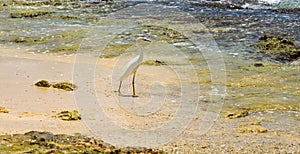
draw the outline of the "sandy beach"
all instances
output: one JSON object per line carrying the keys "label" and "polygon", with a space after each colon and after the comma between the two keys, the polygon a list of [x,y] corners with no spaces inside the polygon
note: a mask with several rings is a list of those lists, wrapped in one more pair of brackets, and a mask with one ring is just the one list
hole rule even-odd
{"label": "sandy beach", "polygon": [[53,82],[64,81],[72,81],[72,62],[75,57],[63,57],[36,55],[14,51],[17,49],[10,49],[7,51],[1,49],[1,86],[1,106],[5,106],[5,108],[9,110],[9,114],[1,114],[1,134],[10,133],[24,133],[31,130],[48,131],[59,133],[72,134],[78,132],[85,134],[89,133],[82,122],[77,121],[73,122],[63,121],[55,118],[57,113],[63,110],[75,110],[76,106],[72,96],[72,92],[68,92],[52,88],[46,88],[33,86],[35,83],[42,79],[49,80]]}
{"label": "sandy beach", "polygon": [[[18,49],[5,49],[1,51],[0,63],[1,71],[1,105],[7,109],[10,113],[1,113],[1,125],[1,134],[7,134],[24,133],[32,130],[39,131],[48,131],[57,134],[67,134],[71,135],[77,133],[88,136],[93,136],[89,128],[84,124],[84,120],[78,121],[64,121],[54,116],[62,110],[79,110],[74,102],[74,92],[65,91],[52,88],[37,87],[33,84],[43,78],[52,82],[65,81],[72,81],[72,73],[75,56],[64,56],[38,55],[19,52]],[[213,126],[208,132],[203,135],[199,135],[199,124],[203,119],[201,116],[202,112],[197,112],[188,128],[172,141],[160,148],[172,153],[177,151],[181,153],[192,152],[192,153],[221,151],[226,152],[248,152],[249,150],[253,152],[262,147],[266,151],[280,151],[281,148],[290,152],[299,150],[300,138],[296,136],[299,126],[289,126],[289,130],[286,130],[282,127],[268,125],[268,133],[260,133],[264,128],[255,128],[255,124],[246,129],[257,131],[253,133],[239,133],[237,126],[241,123],[249,123],[261,120],[258,113],[239,119],[233,119],[218,118]],[[114,95],[113,92],[105,93],[100,87],[106,87],[103,89],[111,89],[112,87],[106,79],[109,75],[117,59],[100,59],[97,63],[97,69],[101,70],[102,74],[98,76],[96,89],[101,100],[109,102]],[[146,126],[143,119],[139,121],[136,117],[128,115],[118,116],[112,116],[116,113],[122,114],[118,110],[114,110],[114,105],[107,105],[108,116],[113,120],[118,122],[123,121],[124,127],[133,128],[140,125],[136,129],[145,129],[156,126],[150,125]],[[143,66],[139,74],[142,82],[144,81],[143,73],[146,74],[152,71],[150,66]],[[158,120],[152,117],[146,119],[159,126],[159,121],[168,121],[172,116],[165,116],[166,119],[162,119],[164,115]],[[282,118],[276,122],[283,123],[290,117],[286,117],[286,119]],[[140,95],[147,93],[139,86]],[[280,112],[275,112],[283,117],[287,113]],[[166,109],[163,112],[172,113]],[[78,85],[78,89],[85,86]],[[146,95],[140,97],[145,99]],[[134,124],[130,123],[133,121],[137,122]],[[150,78],[155,79],[155,75]],[[127,92],[131,92],[129,88]],[[268,119],[263,120],[268,121]]]}

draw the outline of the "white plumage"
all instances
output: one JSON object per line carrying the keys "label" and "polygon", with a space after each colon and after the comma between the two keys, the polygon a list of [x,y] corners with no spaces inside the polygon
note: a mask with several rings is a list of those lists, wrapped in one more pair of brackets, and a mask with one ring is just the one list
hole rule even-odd
{"label": "white plumage", "polygon": [[145,41],[149,41],[148,39],[142,38],[138,38],[136,41],[136,43],[140,51],[139,55],[135,57],[131,60],[123,67],[122,72],[119,79],[120,82],[118,91],[117,92],[121,93],[121,89],[122,81],[132,74],[133,74],[132,84],[133,92],[133,97],[136,97],[135,90],[134,82],[135,80],[135,75],[137,70],[139,66],[143,60],[144,52],[143,54],[143,49],[141,45],[141,43]]}

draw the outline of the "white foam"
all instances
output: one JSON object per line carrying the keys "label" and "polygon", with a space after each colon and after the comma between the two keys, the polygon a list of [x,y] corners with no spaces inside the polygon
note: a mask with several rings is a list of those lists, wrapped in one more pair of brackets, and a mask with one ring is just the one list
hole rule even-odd
{"label": "white foam", "polygon": [[261,2],[265,4],[269,4],[274,5],[278,4],[282,1],[280,0],[259,0],[259,2]]}

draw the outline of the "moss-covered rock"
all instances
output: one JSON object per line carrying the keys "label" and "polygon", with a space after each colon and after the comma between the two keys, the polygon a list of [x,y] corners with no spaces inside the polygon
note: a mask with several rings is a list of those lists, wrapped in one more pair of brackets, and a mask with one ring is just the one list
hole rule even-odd
{"label": "moss-covered rock", "polygon": [[72,83],[68,82],[58,82],[60,83],[53,84],[52,87],[54,88],[61,89],[67,91],[72,91],[76,89],[74,88],[78,87]]}
{"label": "moss-covered rock", "polygon": [[61,119],[61,120],[72,121],[77,120],[81,120],[81,116],[77,110],[72,110],[74,111],[69,112],[71,111],[61,111],[61,112],[57,114],[57,117]]}
{"label": "moss-covered rock", "polygon": [[270,56],[271,58],[281,62],[292,61],[298,59],[300,56],[300,47],[296,45],[295,40],[273,36],[263,36],[259,38],[258,41],[260,44],[254,46],[260,49],[260,52],[264,53]]}
{"label": "moss-covered rock", "polygon": [[49,81],[45,80],[40,80],[42,81],[37,81],[39,82],[35,83],[35,86],[42,87],[50,87],[51,85]]}
{"label": "moss-covered rock", "polygon": [[18,134],[0,135],[0,153],[56,153],[54,154],[62,153],[86,153],[90,154],[103,153],[113,153],[111,154],[120,153],[138,153],[157,154],[164,153],[163,151],[152,149],[146,148],[142,148],[125,147],[127,148],[117,147],[113,146],[99,139],[88,137],[83,136],[79,134],[73,135],[58,134],[54,134],[50,132],[45,132],[31,131],[24,134]]}

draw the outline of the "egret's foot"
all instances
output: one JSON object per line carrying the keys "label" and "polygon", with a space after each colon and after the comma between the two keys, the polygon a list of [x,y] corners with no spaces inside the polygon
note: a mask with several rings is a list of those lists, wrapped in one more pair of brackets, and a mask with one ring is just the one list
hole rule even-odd
{"label": "egret's foot", "polygon": [[115,91],[113,92],[118,93],[119,97],[120,96],[123,94],[119,91]]}
{"label": "egret's foot", "polygon": [[131,96],[133,97],[139,97],[139,96],[134,94],[134,95]]}

